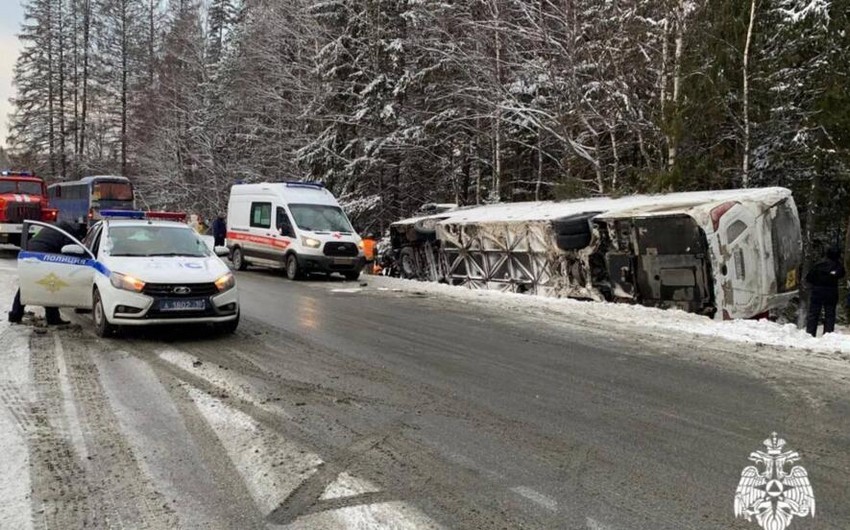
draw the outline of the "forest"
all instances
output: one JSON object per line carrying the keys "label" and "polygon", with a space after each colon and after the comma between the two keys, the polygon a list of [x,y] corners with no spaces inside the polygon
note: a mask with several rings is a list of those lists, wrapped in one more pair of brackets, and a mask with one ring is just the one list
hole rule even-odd
{"label": "forest", "polygon": [[123,174],[135,181],[141,206],[188,210],[210,216],[225,209],[229,184],[239,181],[320,180],[341,198],[359,230],[377,232],[428,202],[482,203],[780,185],[793,190],[803,224],[806,249],[812,255],[826,244],[845,243],[850,163],[850,0],[24,0],[25,18],[19,34],[23,48],[15,67],[16,94],[6,150],[15,166],[34,170],[51,182],[93,174]]}

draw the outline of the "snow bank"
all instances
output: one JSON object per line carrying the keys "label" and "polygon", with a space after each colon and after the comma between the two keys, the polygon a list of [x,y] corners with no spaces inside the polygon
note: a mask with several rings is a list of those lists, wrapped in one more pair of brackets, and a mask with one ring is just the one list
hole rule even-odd
{"label": "snow bank", "polygon": [[495,307],[547,315],[567,321],[597,323],[605,322],[624,327],[652,331],[693,334],[731,341],[820,352],[839,353],[850,360],[850,334],[834,333],[815,338],[792,324],[780,324],[764,320],[743,320],[717,321],[679,310],[665,310],[643,306],[581,301],[565,298],[549,298],[487,290],[475,290],[441,284],[375,276],[369,278],[370,286],[379,290],[393,290],[432,293],[458,300],[475,301]]}

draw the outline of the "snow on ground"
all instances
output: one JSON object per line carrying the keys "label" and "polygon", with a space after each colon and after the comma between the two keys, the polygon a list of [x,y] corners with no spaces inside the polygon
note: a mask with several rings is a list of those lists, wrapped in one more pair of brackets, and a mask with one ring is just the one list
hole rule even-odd
{"label": "snow on ground", "polygon": [[[220,400],[191,386],[183,384],[202,415],[213,429],[242,477],[259,509],[269,515],[298,491],[309,489],[306,485],[326,465],[319,455],[300,445],[264,428],[251,417]],[[440,527],[419,510],[401,501],[369,502],[368,494],[381,491],[372,483],[343,471],[336,475],[331,483],[325,487],[317,502],[338,499],[353,500],[350,506],[330,505],[326,511],[319,511],[300,517],[284,527],[292,530],[320,528],[330,530],[367,530],[381,528],[420,530]]]}
{"label": "snow on ground", "polygon": [[[29,373],[28,335],[8,323],[3,310],[0,322],[0,449],[0,523],[5,528],[28,529],[33,527],[31,512],[29,462],[26,437],[29,426],[26,414],[33,397],[33,390]],[[17,287],[17,276],[12,269],[0,268],[0,304],[10,303]]]}
{"label": "snow on ground", "polygon": [[784,347],[792,349],[839,354],[844,360],[850,360],[850,335],[843,333],[828,334],[815,338],[793,324],[780,324],[764,320],[743,320],[717,321],[679,310],[665,310],[635,305],[589,302],[563,298],[549,298],[530,295],[483,290],[476,290],[436,283],[407,280],[377,276],[367,276],[370,287],[380,290],[394,290],[440,294],[459,301],[474,301],[507,309],[543,311],[584,322],[609,322],[626,327],[671,333],[693,334],[737,342]]}

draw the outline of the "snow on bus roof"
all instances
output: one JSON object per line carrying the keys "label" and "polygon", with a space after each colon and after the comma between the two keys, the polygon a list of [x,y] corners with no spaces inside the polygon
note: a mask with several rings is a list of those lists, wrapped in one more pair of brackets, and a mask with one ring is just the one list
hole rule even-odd
{"label": "snow on bus roof", "polygon": [[715,206],[731,200],[761,202],[772,204],[791,195],[790,191],[784,188],[765,188],[688,192],[653,195],[635,195],[617,198],[603,197],[565,201],[554,201],[505,203],[465,208],[425,217],[439,217],[442,224],[462,224],[478,222],[519,222],[552,220],[572,215],[591,212],[600,212],[600,218],[612,218],[642,215],[668,215],[678,213],[691,213],[706,214]]}

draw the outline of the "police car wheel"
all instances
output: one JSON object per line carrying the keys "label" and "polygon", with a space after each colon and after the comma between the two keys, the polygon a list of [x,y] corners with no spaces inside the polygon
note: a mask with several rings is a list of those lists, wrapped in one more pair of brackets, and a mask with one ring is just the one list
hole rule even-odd
{"label": "police car wheel", "polygon": [[235,269],[242,271],[247,268],[247,262],[245,262],[243,254],[241,248],[237,247],[233,249],[231,256],[231,261]]}
{"label": "police car wheel", "polygon": [[107,337],[115,333],[116,327],[108,322],[100,294],[95,289],[93,299],[93,318],[97,335],[101,337]]}

